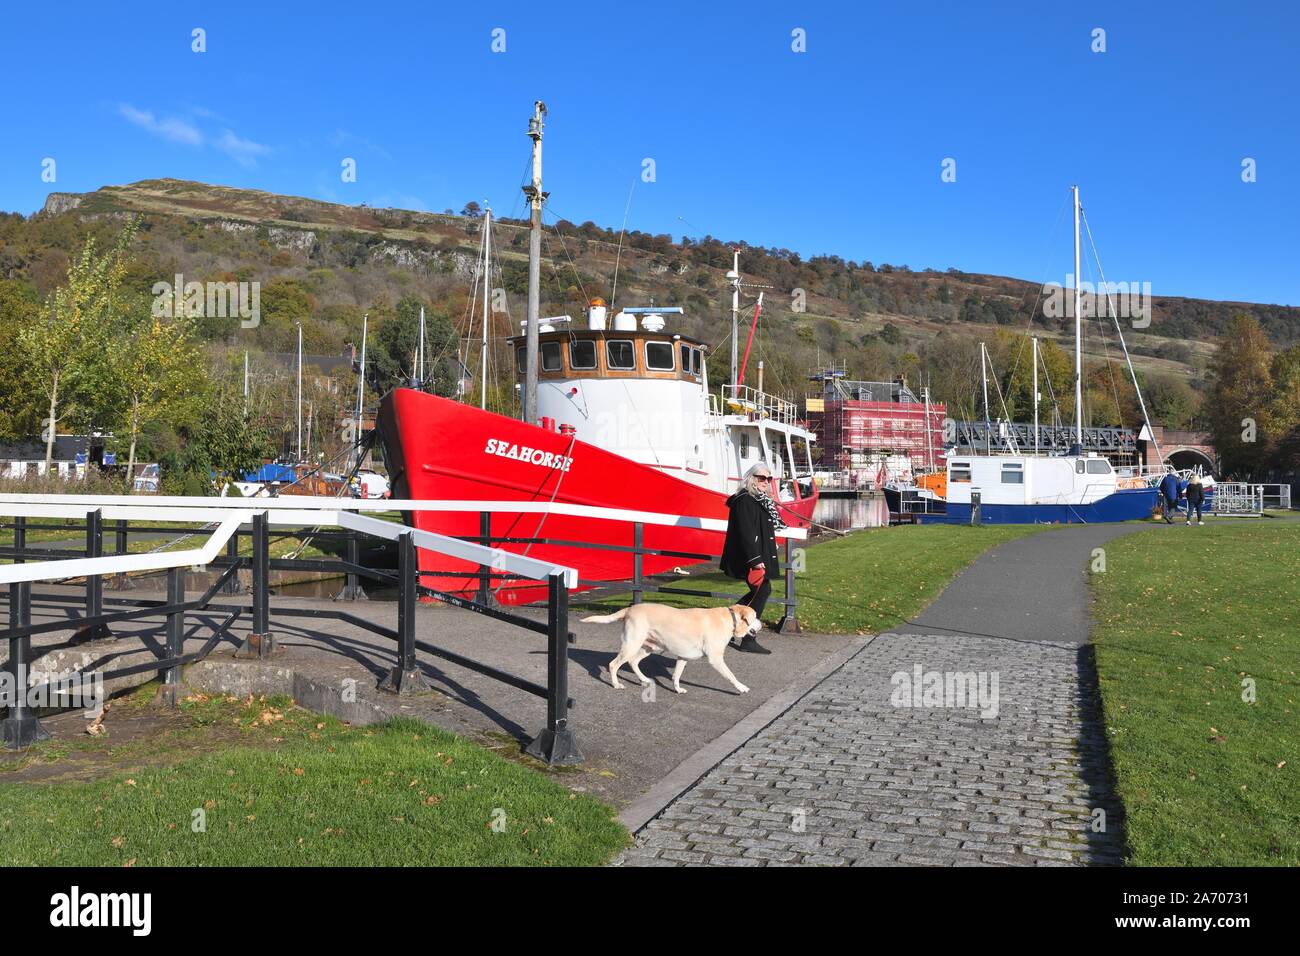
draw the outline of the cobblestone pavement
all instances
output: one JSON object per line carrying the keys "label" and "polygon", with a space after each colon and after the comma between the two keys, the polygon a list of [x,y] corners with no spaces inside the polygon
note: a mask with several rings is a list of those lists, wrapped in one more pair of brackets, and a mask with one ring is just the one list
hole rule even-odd
{"label": "cobblestone pavement", "polygon": [[[954,635],[881,634],[760,733],[734,752],[642,829],[634,846],[615,862],[625,865],[1068,865],[1120,863],[1123,843],[1122,808],[1110,790],[1108,757],[1099,718],[1091,650],[1089,646]],[[899,671],[914,679],[920,673],[983,673],[989,693],[997,676],[996,715],[982,716],[978,706],[894,706],[904,686],[892,679]]]}

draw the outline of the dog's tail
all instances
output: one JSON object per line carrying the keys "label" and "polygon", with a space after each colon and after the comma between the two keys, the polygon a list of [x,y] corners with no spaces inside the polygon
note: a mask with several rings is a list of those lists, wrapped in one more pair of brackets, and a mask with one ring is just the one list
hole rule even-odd
{"label": "dog's tail", "polygon": [[582,618],[581,621],[585,623],[595,623],[602,624],[613,623],[622,620],[628,612],[629,608],[624,608],[612,614]]}

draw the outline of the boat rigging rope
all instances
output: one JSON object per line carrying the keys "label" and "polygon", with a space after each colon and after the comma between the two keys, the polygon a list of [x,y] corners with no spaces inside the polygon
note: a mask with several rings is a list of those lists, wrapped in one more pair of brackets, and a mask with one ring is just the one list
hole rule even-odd
{"label": "boat rigging rope", "polygon": [[[1111,311],[1114,319],[1118,337],[1135,387],[1146,426],[1159,460],[1163,466],[1164,458],[1150,424],[1150,420],[1140,388],[1138,384],[1132,361],[1119,324],[1117,313],[1112,307]],[[1104,273],[1086,215],[1081,208],[1080,213],[1097,266],[1100,279],[1105,284]],[[1109,288],[1106,287],[1107,296],[1109,300]]]}

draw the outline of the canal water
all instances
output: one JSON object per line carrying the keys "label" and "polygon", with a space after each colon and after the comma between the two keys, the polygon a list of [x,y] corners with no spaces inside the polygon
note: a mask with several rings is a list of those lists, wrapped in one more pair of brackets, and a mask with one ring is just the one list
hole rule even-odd
{"label": "canal water", "polygon": [[887,526],[889,522],[888,506],[884,497],[879,495],[865,498],[820,498],[814,513],[814,521],[840,532]]}

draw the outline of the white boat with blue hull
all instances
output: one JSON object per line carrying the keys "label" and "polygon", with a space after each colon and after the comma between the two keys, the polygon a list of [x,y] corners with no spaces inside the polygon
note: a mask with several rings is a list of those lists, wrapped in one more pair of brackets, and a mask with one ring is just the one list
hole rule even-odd
{"label": "white boat with blue hull", "polygon": [[[1158,472],[1144,474],[1142,467],[1117,471],[1105,457],[1083,451],[1082,327],[1080,221],[1081,210],[1077,186],[1072,188],[1074,211],[1074,312],[1075,327],[1074,374],[1076,443],[1066,455],[1044,455],[1024,453],[1009,434],[1003,438],[1006,449],[984,455],[952,456],[948,459],[946,496],[916,488],[899,491],[900,508],[915,521],[926,523],[970,523],[976,499],[981,523],[1035,524],[1040,523],[1102,523],[1151,518],[1160,496],[1158,484],[1165,470],[1163,461]],[[1142,411],[1146,435],[1152,435],[1145,404],[1114,307],[1106,291],[1107,314],[1112,317]],[[1033,341],[1034,436],[1038,436],[1038,347],[1036,337]],[[984,417],[988,434],[989,406],[986,350],[981,344],[981,370],[984,386]]]}
{"label": "white boat with blue hull", "polygon": [[1116,471],[1105,457],[1089,455],[1046,457],[1027,455],[995,455],[955,458],[948,463],[947,497],[940,510],[917,511],[914,518],[921,523],[970,523],[973,502],[978,494],[981,522],[1002,524],[1073,523],[1104,523],[1150,518],[1155,508],[1159,494],[1148,478],[1128,476]]}

